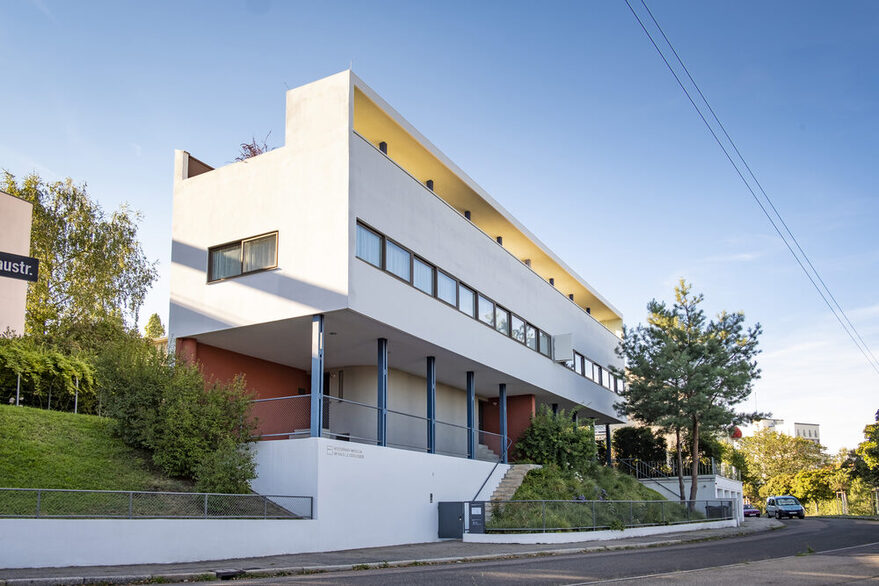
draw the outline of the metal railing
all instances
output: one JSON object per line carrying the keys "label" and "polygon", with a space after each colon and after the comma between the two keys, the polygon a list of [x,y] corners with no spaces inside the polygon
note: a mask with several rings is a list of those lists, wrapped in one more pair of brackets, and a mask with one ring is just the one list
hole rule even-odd
{"label": "metal railing", "polygon": [[662,500],[650,501],[588,501],[584,500],[566,501],[549,500],[491,501],[485,503],[487,519],[485,529],[486,533],[551,532],[586,531],[687,523],[734,519],[736,512],[733,500],[725,499],[679,502]]}
{"label": "metal railing", "polygon": [[[282,397],[252,400],[251,416],[256,420],[259,432],[255,439],[289,439],[310,436],[310,417],[311,395],[295,395]],[[322,437],[358,443],[378,445],[377,421],[378,409],[376,405],[324,395],[323,406]],[[426,417],[388,408],[386,446],[415,451],[428,452],[427,432],[429,421]],[[467,457],[469,427],[440,420],[436,420],[435,433],[436,453],[458,457]],[[477,453],[473,457],[486,461],[500,461],[501,455],[502,435],[478,429]],[[508,451],[512,442],[507,438]]]}
{"label": "metal railing", "polygon": [[313,497],[307,496],[165,492],[16,488],[0,488],[0,518],[65,518],[172,519],[311,519],[313,515]]}
{"label": "metal railing", "polygon": [[[624,459],[614,459],[619,470],[642,479],[668,478],[677,476],[677,462],[652,462],[629,458]],[[712,458],[708,460],[698,461],[697,475],[719,475],[731,479],[740,480],[740,472],[736,467],[722,462],[718,462]],[[692,462],[685,462],[682,469],[685,477],[692,475]]]}
{"label": "metal railing", "polygon": [[294,395],[281,397],[251,400],[250,417],[256,421],[258,432],[257,438],[272,438],[305,437],[310,434],[311,395]]}

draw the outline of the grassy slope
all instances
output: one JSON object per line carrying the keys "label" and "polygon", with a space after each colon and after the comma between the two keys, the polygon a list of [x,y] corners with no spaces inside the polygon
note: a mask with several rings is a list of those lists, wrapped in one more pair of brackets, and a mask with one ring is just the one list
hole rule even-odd
{"label": "grassy slope", "polygon": [[516,500],[569,500],[581,496],[588,500],[599,500],[605,490],[604,500],[665,500],[658,492],[645,487],[634,478],[611,468],[596,465],[586,473],[579,475],[570,471],[564,471],[551,467],[532,470],[526,476],[523,483],[512,497]]}
{"label": "grassy slope", "polygon": [[89,415],[77,415],[31,408],[0,405],[0,487],[123,490],[147,490],[192,491],[191,484],[166,478],[151,466],[148,455],[125,445],[111,434],[112,420]]}

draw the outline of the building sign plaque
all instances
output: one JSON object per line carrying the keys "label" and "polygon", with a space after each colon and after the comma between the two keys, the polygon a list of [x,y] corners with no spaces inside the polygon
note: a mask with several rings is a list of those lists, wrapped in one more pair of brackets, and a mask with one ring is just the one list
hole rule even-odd
{"label": "building sign plaque", "polygon": [[28,257],[4,252],[0,252],[0,276],[34,282],[38,281],[38,273],[39,261],[35,258]]}

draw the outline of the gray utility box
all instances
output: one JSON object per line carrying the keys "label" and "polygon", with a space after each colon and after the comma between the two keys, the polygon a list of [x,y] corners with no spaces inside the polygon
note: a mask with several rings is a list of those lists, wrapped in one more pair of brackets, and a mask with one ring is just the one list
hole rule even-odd
{"label": "gray utility box", "polygon": [[469,533],[480,534],[485,532],[485,501],[474,501],[469,503]]}
{"label": "gray utility box", "polygon": [[438,502],[438,508],[439,520],[438,527],[438,538],[462,538],[464,530],[464,502]]}

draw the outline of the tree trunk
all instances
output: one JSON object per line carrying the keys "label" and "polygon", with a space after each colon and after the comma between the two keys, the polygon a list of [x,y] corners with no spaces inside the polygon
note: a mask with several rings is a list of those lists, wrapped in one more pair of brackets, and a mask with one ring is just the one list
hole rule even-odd
{"label": "tree trunk", "polygon": [[694,418],[691,430],[692,436],[691,450],[692,468],[690,495],[690,501],[689,506],[692,511],[696,499],[698,488],[699,462],[699,421]]}
{"label": "tree trunk", "polygon": [[684,496],[685,492],[683,474],[683,459],[682,452],[681,431],[678,426],[675,430],[677,467],[677,472],[679,483],[679,490],[680,500],[682,503],[686,500]]}

